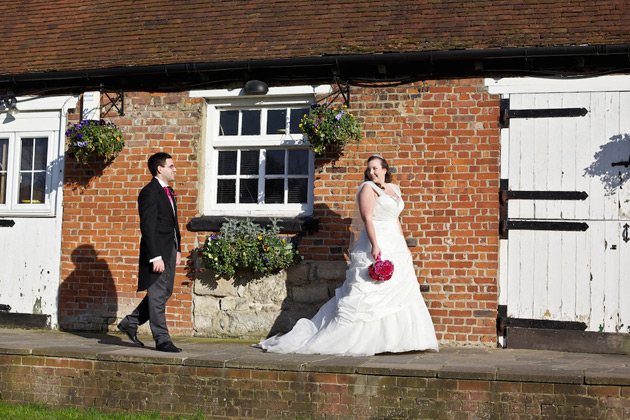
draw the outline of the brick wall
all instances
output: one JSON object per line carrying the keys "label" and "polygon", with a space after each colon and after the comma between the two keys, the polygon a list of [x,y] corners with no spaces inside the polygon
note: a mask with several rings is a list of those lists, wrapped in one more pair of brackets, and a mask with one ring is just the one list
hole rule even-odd
{"label": "brick wall", "polygon": [[[173,156],[177,169],[176,181],[173,186],[179,195],[178,206],[182,244],[182,257],[187,258],[195,245],[195,236],[186,230],[186,222],[197,215],[198,171],[197,153],[202,124],[201,115],[203,101],[189,98],[187,93],[156,94],[130,93],[125,96],[125,117],[111,113],[105,119],[119,125],[124,132],[125,148],[109,167],[94,159],[88,166],[83,166],[70,159],[66,160],[62,241],[62,269],[59,302],[59,326],[64,329],[85,330],[105,330],[115,328],[116,320],[133,310],[145,293],[136,293],[139,246],[139,219],[137,207],[137,196],[140,190],[151,178],[146,162],[150,154],[164,150]],[[191,285],[186,276],[186,269],[182,264],[177,272],[173,296],[166,305],[170,331],[175,334],[188,334],[192,332]],[[71,118],[78,120],[78,110]]]}
{"label": "brick wall", "polygon": [[92,407],[109,412],[158,412],[163,415],[190,415],[202,412],[205,417],[215,419],[274,419],[289,418],[338,420],[389,419],[522,419],[543,418],[566,419],[618,419],[630,417],[630,387],[621,385],[599,385],[471,379],[454,379],[414,376],[392,376],[379,373],[346,373],[280,370],[154,363],[118,360],[114,361],[46,357],[34,355],[0,355],[0,400],[10,403],[38,403],[61,407]]}
{"label": "brick wall", "polygon": [[[362,180],[366,158],[374,152],[383,155],[395,170],[394,181],[401,186],[406,205],[402,218],[403,229],[411,240],[419,281],[430,289],[424,295],[435,324],[438,339],[443,343],[492,345],[496,339],[495,325],[497,302],[498,242],[499,134],[498,121],[499,97],[488,95],[481,79],[432,81],[398,87],[352,88],[351,110],[363,124],[364,140],[347,148],[343,156],[333,162],[324,156],[316,164],[314,215],[319,221],[320,231],[303,239],[300,248],[306,259],[317,262],[327,260],[344,261],[349,243],[349,228],[356,189]],[[108,168],[94,162],[85,169],[68,159],[66,166],[60,307],[60,326],[71,329],[103,329],[134,308],[142,294],[135,293],[139,234],[136,199],[139,190],[149,179],[145,158],[156,151],[165,150],[173,154],[178,170],[175,187],[179,194],[180,228],[183,234],[183,257],[190,255],[206,235],[186,231],[186,222],[198,215],[199,164],[197,160],[202,128],[202,101],[188,98],[186,94],[157,94],[127,93],[125,106],[127,116],[110,118],[126,132],[126,148]],[[167,318],[174,334],[191,334],[193,330],[191,283],[183,265],[177,274],[174,295],[168,303]]]}
{"label": "brick wall", "polygon": [[394,181],[400,185],[406,204],[402,217],[403,231],[418,244],[411,247],[420,283],[431,287],[424,296],[434,321],[438,338],[442,343],[451,342],[491,345],[495,340],[496,313],[498,298],[498,220],[499,161],[500,157],[498,120],[499,98],[488,94],[481,79],[434,81],[393,88],[352,88],[351,110],[362,122],[365,140],[347,148],[345,155],[335,162],[316,169],[315,194],[315,216],[320,222],[320,232],[302,242],[313,260],[343,259],[348,246],[348,231],[356,188],[363,179],[366,158],[375,153],[381,154],[395,170]]}

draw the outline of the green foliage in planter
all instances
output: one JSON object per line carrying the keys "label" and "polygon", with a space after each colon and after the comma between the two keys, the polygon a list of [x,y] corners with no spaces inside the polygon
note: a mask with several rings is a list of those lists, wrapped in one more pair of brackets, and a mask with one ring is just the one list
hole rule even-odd
{"label": "green foliage in planter", "polygon": [[83,120],[76,124],[72,125],[66,132],[68,147],[68,153],[76,157],[77,161],[85,163],[91,155],[103,158],[104,161],[111,161],[120,153],[124,146],[122,131],[115,124],[106,122],[103,120]]}
{"label": "green foliage in planter", "polygon": [[301,121],[300,127],[304,135],[308,138],[312,150],[317,153],[323,153],[326,151],[340,151],[348,142],[358,142],[361,138],[361,127],[352,113],[348,111],[346,106],[332,108],[320,105],[314,107],[309,115],[305,115]]}
{"label": "green foliage in planter", "polygon": [[207,236],[202,252],[202,259],[206,269],[212,270],[215,274],[230,277],[234,275],[237,267],[248,269],[261,276],[270,275],[299,262],[302,258],[293,243],[287,238],[278,236],[280,231],[276,219],[272,220],[272,225],[268,228],[259,225],[248,219],[231,219],[223,224],[218,234]]}

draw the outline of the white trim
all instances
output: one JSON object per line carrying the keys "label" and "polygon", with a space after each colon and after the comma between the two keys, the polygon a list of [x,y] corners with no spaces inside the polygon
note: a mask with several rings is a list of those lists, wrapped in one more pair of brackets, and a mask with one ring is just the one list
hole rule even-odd
{"label": "white trim", "polygon": [[[204,165],[204,176],[212,178],[216,177],[218,161],[218,151],[226,148],[231,149],[252,147],[265,149],[270,147],[279,148],[304,148],[303,137],[289,134],[252,136],[251,140],[244,136],[224,136],[219,138],[216,134],[218,129],[218,111],[222,109],[256,107],[261,108],[308,106],[315,103],[317,94],[326,94],[331,92],[331,85],[320,85],[318,86],[299,86],[270,88],[268,93],[264,95],[246,95],[242,89],[205,90],[189,92],[191,97],[202,97],[206,99],[206,105]],[[204,215],[211,216],[229,215],[234,216],[267,216],[288,217],[311,214],[313,209],[314,161],[314,154],[309,153],[308,203],[300,204],[230,204],[216,203],[216,179],[203,182],[203,202],[200,206]]]}
{"label": "white trim", "polygon": [[[62,213],[62,191],[65,145],[65,134],[68,109],[76,107],[78,96],[56,96],[54,97],[17,97],[17,112],[0,107],[0,115],[7,115],[4,118],[0,117],[0,121],[5,120],[10,116],[14,120],[6,123],[0,123],[0,136],[10,138],[9,162],[11,168],[7,181],[8,188],[7,205],[0,206],[0,217],[54,217]],[[16,203],[17,198],[18,172],[19,163],[18,148],[21,137],[43,137],[49,138],[48,146],[46,187],[47,203],[40,205],[28,205]]]}
{"label": "white trim", "polygon": [[300,85],[302,86],[280,87],[273,87],[269,88],[268,93],[263,95],[255,95],[245,93],[244,88],[236,89],[198,90],[190,91],[190,97],[202,97],[209,100],[218,99],[236,99],[255,100],[261,103],[266,103],[270,97],[277,96],[281,96],[285,98],[284,104],[289,96],[301,96],[323,94],[331,93],[331,85]]}
{"label": "white trim", "polygon": [[497,78],[499,79],[487,78],[484,81],[490,94],[533,93],[583,92],[630,91],[630,75],[610,75],[588,78],[571,79],[561,78],[535,78],[531,77],[511,78]]}

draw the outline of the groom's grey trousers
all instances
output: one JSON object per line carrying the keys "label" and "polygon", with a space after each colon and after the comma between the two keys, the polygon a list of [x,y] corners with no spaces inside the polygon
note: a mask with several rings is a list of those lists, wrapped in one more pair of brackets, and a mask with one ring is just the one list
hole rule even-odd
{"label": "groom's grey trousers", "polygon": [[173,290],[175,273],[177,251],[177,247],[174,243],[174,248],[170,261],[165,261],[165,269],[158,278],[147,290],[146,295],[140,303],[132,313],[124,318],[121,323],[127,328],[132,331],[137,331],[138,325],[141,325],[149,321],[152,334],[157,346],[170,340],[170,337],[166,321],[165,311],[166,303],[172,294]]}

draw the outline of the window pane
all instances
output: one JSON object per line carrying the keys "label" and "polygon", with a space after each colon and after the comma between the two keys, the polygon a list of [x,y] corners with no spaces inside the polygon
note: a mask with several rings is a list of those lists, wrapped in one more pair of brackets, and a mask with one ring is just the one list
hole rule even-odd
{"label": "window pane", "polygon": [[284,134],[286,131],[286,108],[281,110],[269,110],[267,116],[267,134]]}
{"label": "window pane", "polygon": [[259,150],[248,150],[241,152],[241,160],[240,175],[257,175],[259,172]]}
{"label": "window pane", "polygon": [[240,203],[257,203],[258,189],[258,179],[240,179],[239,200]]}
{"label": "window pane", "polygon": [[0,173],[0,204],[6,204],[6,195],[7,177],[6,173]]}
{"label": "window pane", "polygon": [[288,203],[307,203],[307,183],[309,181],[305,178],[301,178],[297,179],[288,179]]}
{"label": "window pane", "polygon": [[236,180],[232,179],[224,180],[226,179],[219,179],[217,183],[217,203],[235,203]]}
{"label": "window pane", "polygon": [[235,175],[236,173],[237,151],[220,151],[218,158],[218,175]]}
{"label": "window pane", "polygon": [[289,150],[289,156],[288,161],[289,169],[288,173],[292,175],[298,174],[303,175],[308,174],[309,151],[305,149],[303,150]]}
{"label": "window pane", "polygon": [[6,204],[6,195],[7,193],[6,188],[7,184],[8,152],[8,139],[0,139],[0,204]]}
{"label": "window pane", "polygon": [[301,134],[301,130],[299,126],[304,115],[308,115],[310,112],[309,108],[302,108],[298,109],[290,109],[290,134]]}
{"label": "window pane", "polygon": [[27,204],[31,203],[31,195],[32,177],[32,173],[24,173],[20,175],[19,195],[18,199],[20,203],[27,203]]}
{"label": "window pane", "polygon": [[280,150],[276,149],[276,150],[266,150],[265,168],[266,166],[265,173],[268,174],[284,174],[285,150],[281,149]]}
{"label": "window pane", "polygon": [[242,111],[242,135],[260,135],[261,132],[260,127],[260,110],[248,110],[246,111]]}
{"label": "window pane", "polygon": [[32,203],[45,203],[45,194],[46,172],[39,172],[34,174],[33,194],[33,198]]}
{"label": "window pane", "polygon": [[35,163],[34,170],[45,170],[47,163],[47,152],[48,138],[36,138],[35,141]]}
{"label": "window pane", "polygon": [[265,179],[265,203],[270,204],[278,203],[282,204],[284,201],[284,179]]}
{"label": "window pane", "polygon": [[22,139],[21,163],[20,170],[32,170],[33,148],[33,139]]}
{"label": "window pane", "polygon": [[219,135],[238,135],[238,121],[239,111],[235,110],[228,111],[220,111],[220,120]]}

